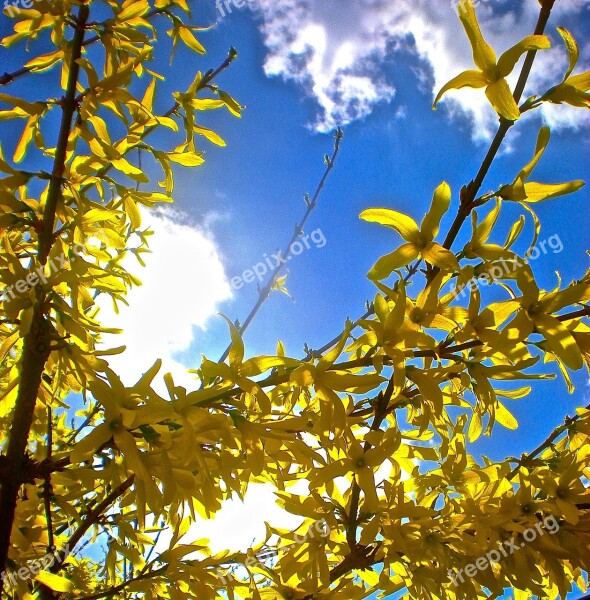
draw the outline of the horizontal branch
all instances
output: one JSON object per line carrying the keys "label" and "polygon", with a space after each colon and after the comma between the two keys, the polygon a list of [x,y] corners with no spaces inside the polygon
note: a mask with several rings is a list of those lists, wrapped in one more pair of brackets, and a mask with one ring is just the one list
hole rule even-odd
{"label": "horizontal branch", "polygon": [[[579,414],[572,417],[566,416],[564,423],[560,425],[549,435],[547,439],[531,452],[523,454],[517,462],[517,466],[507,475],[507,479],[511,479],[518,473],[519,469],[530,464],[534,460],[543,452],[552,446],[556,440],[581,418]],[[586,410],[590,410],[590,404],[585,407]]]}
{"label": "horizontal branch", "polygon": [[[21,77],[30,73],[35,72],[35,67],[22,67],[10,73],[7,72],[0,76],[0,86],[4,86],[8,85],[20,77]],[[149,12],[143,19],[149,20],[153,16],[167,12],[173,6],[172,4],[164,8],[155,9]],[[100,40],[100,36],[96,35],[87,39],[82,44],[82,48],[91,45]]]}
{"label": "horizontal branch", "polygon": [[69,553],[73,552],[77,544],[93,525],[95,525],[99,517],[130,488],[133,483],[135,476],[132,475],[116,487],[93,509],[88,513],[79,526],[70,538],[66,546],[67,550],[60,552],[50,571],[57,574],[65,565],[64,562]]}
{"label": "horizontal branch", "polygon": [[141,574],[136,577],[101,592],[98,592],[90,596],[85,596],[78,599],[79,600],[97,600],[103,598],[108,598],[113,596],[119,592],[122,591],[131,584],[141,581],[164,575],[168,568],[168,564],[153,571],[151,571]]}

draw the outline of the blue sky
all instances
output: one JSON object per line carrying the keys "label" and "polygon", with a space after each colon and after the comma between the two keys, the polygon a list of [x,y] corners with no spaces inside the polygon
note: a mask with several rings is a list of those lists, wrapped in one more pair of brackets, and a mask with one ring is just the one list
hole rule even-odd
{"label": "blue sky", "polygon": [[[309,250],[290,263],[287,286],[296,302],[276,293],[264,307],[246,337],[251,352],[269,352],[280,336],[290,353],[300,356],[304,342],[316,348],[340,331],[346,317],[360,316],[365,300],[373,297],[375,289],[364,275],[379,256],[394,249],[400,241],[395,233],[358,220],[358,214],[367,207],[388,206],[420,218],[428,208],[434,187],[446,179],[455,193],[474,176],[487,147],[473,126],[494,124],[494,115],[473,117],[456,105],[453,117],[445,104],[435,112],[431,110],[435,65],[421,58],[411,37],[400,41],[395,39],[389,44],[400,48],[387,52],[368,72],[396,90],[393,100],[377,104],[366,116],[344,125],[345,135],[340,158],[307,231],[320,227],[328,243],[322,248]],[[264,7],[264,12],[234,9],[204,38],[210,59],[221,57],[230,44],[239,49],[239,59],[219,82],[247,107],[240,122],[231,122],[221,113],[215,124],[229,143],[227,148],[208,151],[208,165],[197,175],[190,171],[179,177],[178,206],[196,218],[215,212],[226,216],[211,226],[223,252],[227,276],[238,275],[284,244],[305,207],[301,193],[312,190],[322,171],[322,155],[332,147],[331,133],[318,133],[311,125],[326,117],[320,102],[310,89],[320,76],[309,71],[306,83],[293,82],[286,66],[284,76],[265,76],[265,67],[275,54],[266,47],[264,33],[273,26],[273,8]],[[579,388],[569,397],[562,380],[536,382],[534,393],[525,401],[510,403],[522,426],[516,433],[497,428],[492,439],[483,438],[476,448],[494,459],[535,447],[572,407],[584,401],[586,375],[580,372],[575,379]],[[588,225],[588,187],[574,195],[537,206],[543,226],[541,240],[557,234],[563,242],[563,253],[543,255],[533,265],[545,287],[556,285],[555,270],[567,281],[580,276],[587,267]],[[575,115],[584,125],[579,129],[556,126],[550,146],[535,173],[536,181],[561,181],[588,177],[588,118],[581,109]],[[483,189],[509,181],[531,157],[539,125],[557,120],[553,113],[524,120],[507,138],[509,148],[496,163]],[[558,65],[564,58],[554,27],[561,23],[577,34],[587,66],[590,49],[587,43],[590,21],[580,17],[589,15],[590,3],[579,3],[579,12],[558,15],[548,32],[556,48],[549,60]],[[310,9],[309,20],[330,39],[333,30],[336,46],[356,37],[354,25],[338,12],[339,4],[331,3],[334,11]],[[204,332],[199,331],[186,356],[202,352],[217,357],[226,341],[225,324],[212,318]],[[255,283],[234,292],[234,298],[220,307],[231,318],[244,318],[257,296]],[[499,230],[501,239],[521,212],[515,207],[507,207]],[[497,32],[499,52],[517,41],[513,29]],[[442,19],[431,23],[442,30],[455,25],[456,18],[450,6]],[[533,4],[527,23],[519,23],[526,15],[515,16],[516,27],[525,33],[534,27]],[[203,191],[196,198],[185,190],[196,182]],[[521,251],[532,237],[532,224],[529,220]],[[471,230],[466,226],[455,248],[461,248]],[[494,3],[506,20],[510,4]],[[485,19],[492,2],[480,9]],[[461,37],[456,46],[467,48]]]}
{"label": "blue sky", "polygon": [[[276,292],[265,305],[245,337],[249,354],[272,353],[279,337],[291,355],[301,356],[304,343],[317,348],[341,331],[346,317],[357,318],[377,290],[364,276],[377,258],[401,243],[396,233],[358,220],[359,213],[367,207],[388,206],[420,219],[428,208],[434,188],[444,179],[452,186],[456,208],[458,190],[476,174],[496,119],[479,92],[452,95],[434,112],[431,108],[434,93],[447,79],[470,65],[469,47],[449,1],[413,0],[259,0],[220,19],[213,0],[198,0],[193,17],[194,24],[218,23],[199,37],[209,52],[200,58],[180,46],[171,71],[167,65],[168,40],[163,30],[159,33],[165,47],[156,65],[172,75],[160,86],[162,112],[170,106],[170,92],[186,89],[197,69],[206,70],[221,63],[231,45],[238,49],[239,59],[219,78],[218,83],[247,108],[239,121],[224,112],[203,115],[202,124],[219,132],[228,144],[220,149],[203,141],[207,162],[203,168],[176,171],[175,212],[148,220],[159,233],[146,269],[138,272],[147,285],[132,292],[133,309],[118,320],[105,306],[106,318],[126,325],[123,341],[131,350],[118,366],[131,381],[163,354],[180,381],[182,367],[197,367],[202,353],[216,359],[228,343],[227,327],[216,313],[243,320],[258,296],[255,283],[232,291],[228,282],[285,245],[304,210],[303,192],[312,192],[323,171],[322,156],[331,151],[333,126],[341,124],[345,133],[340,157],[306,231],[321,229],[327,243],[321,248],[311,248],[289,263],[288,289],[295,301]],[[535,180],[550,182],[589,178],[589,111],[553,107],[526,118],[509,135],[507,146],[483,186],[487,190],[511,181],[532,155],[537,131],[543,122],[553,126],[552,142],[535,172]],[[514,433],[497,427],[492,438],[480,438],[473,451],[497,459],[534,448],[575,406],[588,403],[587,374],[580,372],[573,377],[578,389],[570,397],[562,380],[533,383],[535,390],[528,399],[509,403],[521,426]],[[543,226],[540,240],[558,234],[565,250],[539,258],[532,267],[545,288],[556,286],[556,269],[567,283],[587,270],[589,186],[574,195],[537,206]],[[582,56],[578,69],[590,69],[590,2],[586,0],[559,1],[548,32],[556,49],[541,55],[533,73],[531,94],[560,81],[567,60],[554,26],[567,26],[581,43]],[[500,52],[533,31],[539,2],[489,1],[478,6],[485,36]],[[44,82],[54,81],[51,73],[17,81],[8,91],[34,97]],[[32,51],[0,49],[4,71],[16,68],[34,56]],[[3,125],[0,131],[4,153],[11,156],[17,133]],[[515,206],[503,210],[500,240],[521,212]],[[530,219],[519,248],[522,252],[533,235]],[[466,226],[454,248],[461,248],[471,230]],[[8,32],[9,19],[0,18],[0,32]],[[443,224],[452,221],[452,209]]]}

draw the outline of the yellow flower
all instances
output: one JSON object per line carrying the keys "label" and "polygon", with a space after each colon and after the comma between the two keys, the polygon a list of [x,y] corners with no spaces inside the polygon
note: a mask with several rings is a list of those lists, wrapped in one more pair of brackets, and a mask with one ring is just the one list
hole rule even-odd
{"label": "yellow flower", "polygon": [[358,485],[364,493],[363,511],[369,513],[376,513],[379,506],[379,499],[376,488],[374,473],[395,450],[400,444],[402,438],[393,431],[384,435],[381,443],[377,446],[366,450],[361,443],[350,434],[348,441],[346,456],[338,459],[322,468],[315,470],[311,476],[310,485],[312,489],[325,484],[337,477],[347,476],[352,473]]}
{"label": "yellow flower", "polygon": [[505,78],[511,73],[521,56],[527,51],[545,49],[550,47],[550,40],[545,35],[533,35],[525,38],[505,52],[497,59],[493,48],[487,44],[481,32],[472,0],[461,0],[458,7],[460,19],[464,27],[472,47],[474,61],[479,70],[468,70],[463,72],[444,85],[438,94],[433,105],[435,109],[441,97],[450,89],[459,89],[464,87],[481,88],[486,88],[486,95],[492,106],[500,116],[510,121],[517,121],[520,117],[520,111]]}
{"label": "yellow flower", "polygon": [[514,344],[528,338],[535,330],[545,338],[549,350],[568,367],[573,370],[579,370],[583,365],[583,359],[581,351],[569,328],[552,314],[567,306],[587,300],[589,293],[588,286],[583,284],[573,285],[565,289],[542,294],[536,284],[530,266],[521,268],[517,276],[517,284],[523,294],[519,300],[521,307],[516,316],[502,332],[503,343]]}
{"label": "yellow flower", "polygon": [[96,379],[89,383],[89,387],[94,397],[104,408],[104,421],[93,429],[88,435],[77,443],[72,451],[70,459],[73,464],[79,463],[91,459],[103,445],[111,441],[123,454],[130,471],[134,473],[137,478],[147,481],[151,478],[144,463],[142,454],[137,446],[135,438],[130,431],[153,420],[145,406],[139,407],[140,397],[124,388],[117,376],[108,370],[110,387],[105,381]]}
{"label": "yellow flower", "polygon": [[440,221],[449,208],[451,197],[451,191],[447,183],[443,181],[435,191],[431,207],[422,222],[421,227],[411,218],[406,215],[390,209],[384,208],[369,209],[362,212],[360,218],[366,221],[379,223],[395,229],[407,243],[403,245],[394,252],[380,258],[370,271],[368,277],[373,280],[382,280],[389,276],[393,270],[403,267],[419,257],[444,271],[451,271],[459,268],[457,260],[453,253],[433,241],[439,231]]}
{"label": "yellow flower", "polygon": [[497,194],[504,199],[516,201],[524,201],[528,203],[533,203],[575,192],[585,185],[582,180],[574,180],[569,182],[556,184],[545,184],[534,182],[526,182],[535,167],[541,158],[550,140],[550,131],[548,127],[544,126],[539,131],[534,157],[520,172],[512,184],[503,186]]}
{"label": "yellow flower", "polygon": [[588,504],[589,496],[588,490],[584,486],[580,478],[582,470],[582,465],[575,462],[572,457],[571,462],[559,476],[559,478],[555,479],[555,473],[551,472],[544,479],[543,489],[547,494],[547,503],[553,512],[560,514],[564,517],[567,522],[577,526],[580,518],[580,512],[576,504]]}
{"label": "yellow flower", "polygon": [[590,108],[590,71],[578,75],[570,76],[579,58],[579,51],[577,43],[569,31],[561,27],[556,28],[564,40],[569,56],[569,66],[562,83],[550,89],[541,99],[547,101],[558,104],[565,103],[578,107],[586,108]]}

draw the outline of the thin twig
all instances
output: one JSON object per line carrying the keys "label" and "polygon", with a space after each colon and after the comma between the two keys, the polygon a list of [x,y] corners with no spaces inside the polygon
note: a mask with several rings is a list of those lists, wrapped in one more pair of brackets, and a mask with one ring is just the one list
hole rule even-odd
{"label": "thin twig", "polygon": [[57,555],[57,559],[54,563],[50,570],[54,574],[59,572],[65,566],[64,562],[67,555],[73,552],[77,544],[92,526],[96,524],[98,518],[131,487],[136,476],[132,475],[116,487],[93,509],[84,517],[81,523],[68,541],[66,546],[67,550],[63,550]]}
{"label": "thin twig", "polygon": [[[43,493],[46,522],[47,536],[48,537],[47,548],[48,554],[54,551],[54,544],[53,527],[51,509],[52,488],[51,477],[51,472],[47,472],[45,477]],[[53,433],[53,425],[52,410],[51,406],[47,406],[47,443],[46,459],[50,462],[52,459]]]}
{"label": "thin twig", "polygon": [[[287,261],[292,254],[291,247],[301,234],[310,216],[317,205],[319,198],[327,180],[333,168],[338,155],[343,134],[342,130],[338,128],[335,134],[335,141],[332,156],[326,159],[326,168],[313,196],[311,200],[307,202],[307,208],[301,221],[296,225],[295,230],[285,250],[279,255],[285,262],[278,264],[272,272],[268,281],[259,291],[259,297],[244,322],[238,329],[240,335],[243,335],[261,308],[268,298]],[[217,362],[224,362],[229,354],[231,347],[230,343]]]}
{"label": "thin twig", "polygon": [[[517,462],[517,466],[505,477],[509,480],[513,478],[523,466],[527,466],[548,448],[552,447],[555,442],[561,435],[569,430],[573,424],[580,420],[580,415],[576,415],[572,417],[567,416],[562,424],[557,427],[547,438],[547,439],[531,452],[523,454]],[[585,407],[585,410],[590,410],[590,404]]]}

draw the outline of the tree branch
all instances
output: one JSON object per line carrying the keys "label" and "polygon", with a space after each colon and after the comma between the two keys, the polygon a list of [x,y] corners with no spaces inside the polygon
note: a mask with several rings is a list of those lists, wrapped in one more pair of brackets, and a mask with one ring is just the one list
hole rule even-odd
{"label": "tree branch", "polygon": [[[332,156],[326,160],[326,168],[322,177],[311,200],[307,204],[307,208],[301,221],[296,225],[295,230],[285,250],[281,255],[284,260],[288,260],[291,254],[291,247],[301,234],[311,214],[317,205],[318,200],[338,156],[343,135],[342,131],[338,128],[335,134],[335,142]],[[259,290],[259,296],[257,301],[244,322],[238,329],[241,336],[245,332],[263,305],[269,297],[273,287],[275,284],[286,263],[278,264],[271,274],[270,278],[266,285]],[[231,347],[230,343],[221,356],[218,362],[224,362],[229,354]]]}
{"label": "tree branch", "polygon": [[[543,452],[552,446],[557,439],[564,433],[569,430],[571,426],[581,419],[579,415],[575,415],[572,417],[566,416],[564,423],[560,425],[549,435],[547,439],[531,452],[523,454],[517,462],[517,466],[506,476],[508,480],[513,478],[523,466],[527,466]],[[586,410],[590,410],[590,404],[585,407]]]}
{"label": "tree branch", "polygon": [[98,592],[90,596],[81,597],[79,600],[97,600],[103,598],[110,598],[119,592],[123,590],[129,585],[133,583],[160,576],[165,574],[165,573],[168,568],[168,564],[156,570],[141,574],[134,578],[101,592]]}
{"label": "tree branch", "polygon": [[[30,331],[24,337],[21,365],[21,374],[6,456],[8,476],[4,478],[0,491],[0,514],[3,520],[3,526],[0,530],[0,573],[5,570],[10,544],[12,526],[14,521],[18,494],[22,480],[21,467],[25,458],[25,454],[42,376],[50,352],[53,328],[46,316],[46,300],[42,286],[37,286]],[[81,54],[85,26],[89,15],[89,7],[81,4],[78,15],[77,26],[73,39],[70,65],[66,96],[63,101],[62,118],[55,155],[54,166],[43,217],[43,228],[38,237],[38,260],[44,265],[53,242],[53,227],[56,207],[61,194],[62,177],[65,167],[65,159],[72,118],[75,108],[75,96],[79,67],[77,61]],[[5,583],[0,579],[0,593]]]}
{"label": "tree branch", "polygon": [[95,525],[99,517],[130,488],[136,476],[132,475],[116,487],[93,509],[88,513],[79,526],[69,539],[65,550],[60,551],[57,555],[57,559],[54,563],[50,570],[53,573],[57,573],[65,566],[64,562],[68,555],[73,552],[76,546],[81,539],[93,525]]}
{"label": "tree branch", "polygon": [[[8,85],[20,77],[35,72],[35,67],[23,67],[10,73],[7,72],[0,76],[0,86],[4,86]],[[148,20],[153,16],[167,12],[173,5],[166,6],[168,7],[158,9],[154,9],[147,14],[144,19]],[[96,35],[82,42],[82,48],[95,43],[100,40],[100,36]]]}

